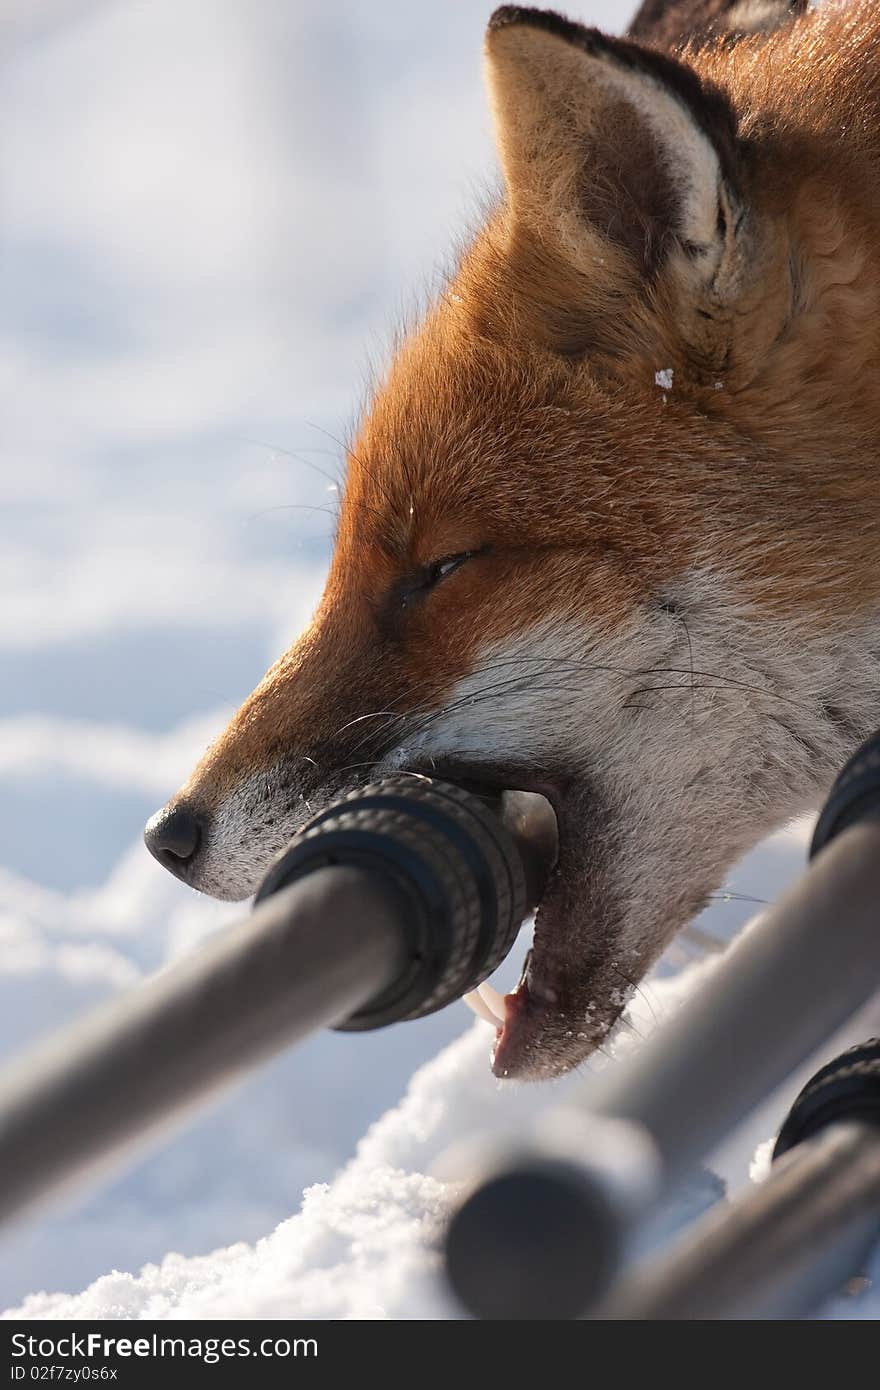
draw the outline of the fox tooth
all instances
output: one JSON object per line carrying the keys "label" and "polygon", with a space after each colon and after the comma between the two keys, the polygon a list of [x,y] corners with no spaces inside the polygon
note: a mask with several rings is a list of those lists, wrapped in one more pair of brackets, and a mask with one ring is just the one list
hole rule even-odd
{"label": "fox tooth", "polygon": [[476,1015],[496,1028],[503,1026],[506,1012],[503,996],[490,985],[483,983],[475,990],[464,995],[463,1000],[472,1010]]}
{"label": "fox tooth", "polygon": [[506,1006],[504,996],[488,982],[484,982],[478,988],[483,1002],[491,1012],[499,1026],[503,1026],[506,1019]]}
{"label": "fox tooth", "polygon": [[497,1026],[497,1020],[484,1002],[478,989],[467,993],[462,996],[462,1000],[478,1017],[494,1026]]}

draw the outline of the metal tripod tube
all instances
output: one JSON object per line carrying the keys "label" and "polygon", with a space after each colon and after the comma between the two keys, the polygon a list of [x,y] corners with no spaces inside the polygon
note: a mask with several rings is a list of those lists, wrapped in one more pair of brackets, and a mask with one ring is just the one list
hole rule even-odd
{"label": "metal tripod tube", "polygon": [[361,789],[315,816],[269,870],[251,916],[202,943],[195,952],[0,1072],[0,1219],[112,1157],[270,1056],[323,1026],[371,1029],[441,1008],[484,979],[506,955],[532,902],[540,895],[555,854],[556,821],[543,798],[489,799],[434,779],[397,776]]}
{"label": "metal tripod tube", "polygon": [[800,1091],[777,1138],[770,1176],[760,1187],[714,1209],[666,1253],[629,1273],[593,1317],[598,1319],[791,1318],[811,1313],[858,1271],[880,1234],[880,1038],[857,1044],[821,1068]]}
{"label": "metal tripod tube", "polygon": [[402,901],[392,885],[361,869],[323,868],[263,902],[253,916],[220,933],[150,981],[42,1045],[0,1074],[0,1218],[5,1218],[57,1186],[68,1184],[98,1159],[105,1162],[268,1057],[320,1027],[337,1023],[373,997],[400,969],[408,947]]}
{"label": "metal tripod tube", "polygon": [[[570,1284],[566,1297],[569,1317],[586,1312],[590,1299],[603,1292],[597,1273],[601,1269],[606,1291],[626,1252],[632,1231],[654,1203],[682,1177],[878,989],[880,965],[880,822],[868,821],[845,830],[823,852],[797,885],[744,937],[737,941],[710,978],[632,1059],[609,1068],[579,1097],[596,1132],[571,1148],[565,1177],[558,1148],[553,1155],[560,1178],[555,1212],[560,1232],[574,1227],[586,1233],[579,1271],[580,1292]],[[525,1255],[529,1239],[526,1207],[546,1164],[545,1148],[539,1135],[514,1158],[489,1170],[453,1218],[447,1238],[447,1270],[456,1293],[470,1310],[481,1317],[529,1317],[548,1284],[548,1269]],[[516,1306],[504,1311],[494,1305],[492,1270],[496,1256],[507,1263],[517,1259],[517,1230],[522,1222],[522,1252]],[[642,1178],[629,1184],[630,1204],[618,1200],[618,1168],[640,1166]],[[504,1204],[487,1200],[489,1191],[504,1191]],[[605,1141],[604,1128],[614,1125],[614,1145]],[[548,1232],[545,1264],[552,1259],[552,1233]]]}
{"label": "metal tripod tube", "polygon": [[599,1320],[784,1319],[804,1316],[814,1311],[859,1269],[880,1235],[880,1127],[848,1120],[834,1125],[785,1155],[761,1186],[734,1204],[716,1209],[694,1225],[672,1252],[626,1279],[592,1317]]}
{"label": "metal tripod tube", "polygon": [[649,1132],[662,1160],[665,1186],[671,1184],[714,1146],[877,991],[880,974],[880,821],[868,821],[850,827],[828,846],[801,879],[729,953],[706,983],[631,1061],[608,1070],[588,1096],[590,1112],[631,1121]]}
{"label": "metal tripod tube", "polygon": [[[554,1151],[559,1178],[553,1209],[560,1234],[570,1227],[590,1231],[574,1284],[566,1292],[567,1317],[583,1315],[623,1262],[632,1234],[649,1209],[877,991],[880,978],[880,734],[860,749],[839,777],[817,827],[812,852],[818,856],[804,877],[730,950],[709,979],[633,1058],[607,1069],[579,1098],[597,1131],[584,1150],[573,1147],[566,1161]],[[544,1173],[546,1148],[539,1135],[505,1164],[491,1158],[478,1184],[453,1217],[447,1236],[447,1273],[454,1291],[475,1316],[527,1318],[547,1285],[554,1236],[548,1232],[544,1264],[528,1259],[529,1235],[525,1203]],[[517,1261],[516,1299],[503,1310],[492,1297],[492,1267],[497,1261]],[[629,1184],[629,1205],[618,1201],[616,1171],[622,1164],[639,1177]],[[609,1124],[616,1126],[614,1146],[601,1133]]]}

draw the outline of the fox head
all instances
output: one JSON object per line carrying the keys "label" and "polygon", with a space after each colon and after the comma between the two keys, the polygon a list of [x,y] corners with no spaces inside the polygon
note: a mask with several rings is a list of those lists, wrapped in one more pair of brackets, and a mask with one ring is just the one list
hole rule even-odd
{"label": "fox head", "polygon": [[[816,803],[836,769],[880,714],[877,512],[865,451],[876,461],[879,411],[857,384],[860,372],[877,372],[878,270],[866,207],[847,191],[859,153],[846,148],[829,164],[829,142],[797,89],[797,44],[785,37],[695,51],[689,63],[539,11],[503,8],[490,21],[485,54],[506,193],[423,324],[403,343],[354,440],[327,589],[309,629],[271,669],[148,832],[152,851],[195,889],[229,900],[251,895],[273,856],[312,812],[349,789],[400,768],[544,793],[560,822],[560,859],[536,920],[534,949],[495,1046],[498,1074],[536,1078],[567,1071],[601,1042],[641,975],[720,884],[731,864],[770,829]],[[820,102],[844,98],[829,73]]]}

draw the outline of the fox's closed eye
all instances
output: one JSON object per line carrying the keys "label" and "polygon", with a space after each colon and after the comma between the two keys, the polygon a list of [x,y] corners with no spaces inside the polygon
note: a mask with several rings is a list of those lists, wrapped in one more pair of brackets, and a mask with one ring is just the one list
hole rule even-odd
{"label": "fox's closed eye", "polygon": [[401,606],[405,606],[416,598],[424,596],[481,551],[471,550],[443,557],[423,567],[405,588],[401,596]]}
{"label": "fox's closed eye", "polygon": [[446,557],[435,562],[426,568],[424,577],[425,587],[432,587],[438,583],[464,564],[473,556],[474,552],[470,551]]}

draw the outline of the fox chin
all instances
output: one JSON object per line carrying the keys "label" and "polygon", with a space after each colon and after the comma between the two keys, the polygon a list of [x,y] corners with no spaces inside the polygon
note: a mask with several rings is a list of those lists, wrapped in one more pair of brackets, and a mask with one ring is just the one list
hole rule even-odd
{"label": "fox chin", "polygon": [[146,833],[157,859],[195,889],[227,900],[250,896],[271,859],[310,814],[340,794],[399,768],[542,792],[557,812],[561,847],[521,983],[502,1008],[493,1064],[498,1075],[537,1079],[572,1069],[602,1041],[646,970],[753,843],[820,801],[838,767],[880,720],[880,390],[880,11],[870,0],[808,12],[783,0],[646,0],[626,38],[609,37],[549,11],[503,6],[489,20],[484,59],[505,190],[424,321],[403,341],[355,433],[327,588],[309,628],[275,664]]}

